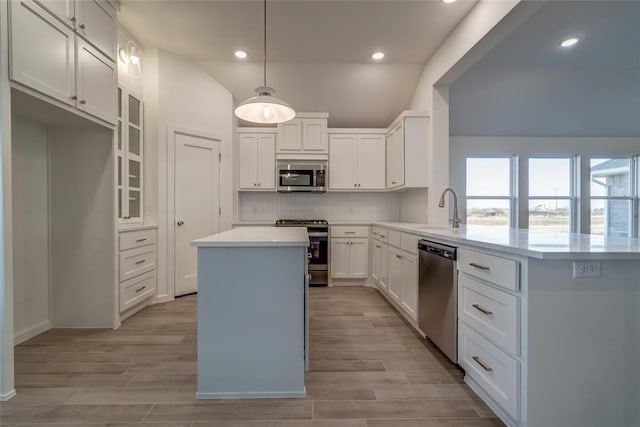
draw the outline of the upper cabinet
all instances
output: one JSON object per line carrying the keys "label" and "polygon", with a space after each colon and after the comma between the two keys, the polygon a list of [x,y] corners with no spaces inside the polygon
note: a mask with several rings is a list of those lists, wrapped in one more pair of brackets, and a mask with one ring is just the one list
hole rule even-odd
{"label": "upper cabinet", "polygon": [[329,190],[385,190],[385,130],[377,130],[373,129],[359,130],[339,129],[340,133],[329,132],[329,141],[330,154],[329,163]]}
{"label": "upper cabinet", "polygon": [[387,174],[386,182],[388,189],[411,188],[425,188],[428,184],[428,172],[426,168],[428,153],[428,116],[422,112],[404,111],[392,124],[389,128],[386,140]]}
{"label": "upper cabinet", "polygon": [[[111,124],[116,124],[116,86],[117,82],[115,58],[116,30],[115,10],[108,2],[91,0],[72,2],[60,0],[20,0],[10,2],[10,78],[21,89],[32,90]],[[99,7],[103,16],[101,21],[95,9]],[[88,19],[81,23],[79,11]],[[87,31],[90,25],[93,33]]]}
{"label": "upper cabinet", "polygon": [[238,154],[238,188],[241,190],[266,190],[275,191],[276,184],[275,177],[275,161],[276,129],[272,128],[237,128]]}
{"label": "upper cabinet", "polygon": [[298,113],[295,118],[287,122],[278,124],[278,138],[276,148],[276,153],[280,158],[304,155],[317,155],[326,157],[328,153],[327,124],[328,113]]}

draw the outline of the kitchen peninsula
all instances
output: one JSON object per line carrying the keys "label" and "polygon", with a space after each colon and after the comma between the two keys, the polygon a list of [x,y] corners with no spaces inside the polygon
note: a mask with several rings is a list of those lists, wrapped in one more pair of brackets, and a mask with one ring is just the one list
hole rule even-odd
{"label": "kitchen peninsula", "polygon": [[308,236],[306,228],[243,227],[193,241],[191,245],[196,247],[198,252],[198,386],[196,398],[201,399],[224,398],[268,398],[301,397],[306,395],[304,381],[307,341],[307,256]]}

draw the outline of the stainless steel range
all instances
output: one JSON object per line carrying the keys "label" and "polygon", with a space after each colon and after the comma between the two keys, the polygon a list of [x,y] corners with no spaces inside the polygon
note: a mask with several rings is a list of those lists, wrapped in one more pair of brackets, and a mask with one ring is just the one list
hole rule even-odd
{"label": "stainless steel range", "polygon": [[308,268],[310,276],[309,285],[319,287],[328,285],[329,242],[328,221],[323,220],[280,219],[276,221],[275,226],[280,227],[306,227],[308,232],[310,245],[309,244],[308,255],[309,263]]}

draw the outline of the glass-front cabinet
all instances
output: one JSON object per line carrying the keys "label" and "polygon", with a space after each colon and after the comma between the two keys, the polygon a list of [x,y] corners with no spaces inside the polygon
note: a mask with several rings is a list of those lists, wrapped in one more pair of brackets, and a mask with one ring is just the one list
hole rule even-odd
{"label": "glass-front cabinet", "polygon": [[143,113],[143,103],[139,98],[124,88],[118,87],[118,125],[117,129],[118,177],[118,216],[121,223],[141,223],[143,219],[143,125],[142,121]]}

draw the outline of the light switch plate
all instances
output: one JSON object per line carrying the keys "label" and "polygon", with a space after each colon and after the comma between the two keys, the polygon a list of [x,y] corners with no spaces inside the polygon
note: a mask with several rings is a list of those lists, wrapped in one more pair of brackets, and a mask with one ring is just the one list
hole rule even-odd
{"label": "light switch plate", "polygon": [[600,261],[573,261],[573,278],[594,277],[601,277],[600,265]]}

